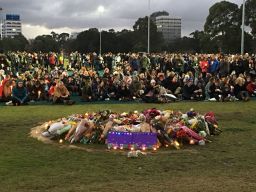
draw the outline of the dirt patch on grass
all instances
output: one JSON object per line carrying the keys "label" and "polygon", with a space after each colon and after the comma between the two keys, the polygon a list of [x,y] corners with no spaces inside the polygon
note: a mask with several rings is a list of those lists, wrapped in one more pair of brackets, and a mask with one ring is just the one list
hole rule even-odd
{"label": "dirt patch on grass", "polygon": [[216,116],[218,120],[225,120],[236,119],[240,119],[244,118],[244,113],[240,112],[221,112],[223,113],[218,113]]}

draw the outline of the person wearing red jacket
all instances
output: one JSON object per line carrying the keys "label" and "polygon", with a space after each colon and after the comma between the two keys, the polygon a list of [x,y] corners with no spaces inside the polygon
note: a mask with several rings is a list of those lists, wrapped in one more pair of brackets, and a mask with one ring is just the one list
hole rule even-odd
{"label": "person wearing red jacket", "polygon": [[209,64],[205,57],[203,57],[201,61],[200,60],[199,65],[201,69],[203,76],[204,79],[206,76],[207,71],[208,73]]}
{"label": "person wearing red jacket", "polygon": [[49,63],[51,68],[53,69],[55,67],[56,63],[56,58],[54,54],[52,52],[49,57]]}
{"label": "person wearing red jacket", "polygon": [[248,92],[250,96],[256,96],[256,79],[252,79],[254,80],[250,81],[246,87],[246,89]]}
{"label": "person wearing red jacket", "polygon": [[53,99],[55,89],[56,85],[56,82],[54,82],[51,86],[48,91],[49,101],[52,101]]}

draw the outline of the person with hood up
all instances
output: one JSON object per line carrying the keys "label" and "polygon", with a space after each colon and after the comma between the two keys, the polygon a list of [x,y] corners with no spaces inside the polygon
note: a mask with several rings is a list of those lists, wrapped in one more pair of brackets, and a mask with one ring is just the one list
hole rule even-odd
{"label": "person with hood up", "polygon": [[18,81],[17,79],[17,83],[16,87],[13,88],[12,93],[12,102],[14,106],[25,105],[27,105],[29,100],[28,95],[28,93],[26,87],[24,87],[24,85],[23,81],[19,79]]}

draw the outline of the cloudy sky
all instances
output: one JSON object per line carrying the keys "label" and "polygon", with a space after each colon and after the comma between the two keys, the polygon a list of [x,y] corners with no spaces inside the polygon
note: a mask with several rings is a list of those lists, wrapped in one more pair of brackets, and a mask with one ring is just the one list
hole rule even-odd
{"label": "cloudy sky", "polygon": [[[78,32],[89,28],[101,26],[104,29],[108,29],[113,28],[117,30],[125,29],[131,29],[137,18],[142,17],[148,14],[148,0],[0,0],[0,5],[3,9],[2,14],[11,13],[20,14],[22,21],[23,34],[28,38],[33,38],[38,35],[45,34],[49,34],[52,30],[58,33],[65,32],[69,33],[74,32]],[[197,29],[202,29],[210,7],[215,3],[221,0],[151,0],[151,7],[150,12],[160,11],[165,10],[169,12],[171,16],[180,17],[182,18],[182,35],[187,35]],[[97,10],[100,5],[104,6],[105,10],[101,15]],[[229,0],[241,6],[242,0]]]}

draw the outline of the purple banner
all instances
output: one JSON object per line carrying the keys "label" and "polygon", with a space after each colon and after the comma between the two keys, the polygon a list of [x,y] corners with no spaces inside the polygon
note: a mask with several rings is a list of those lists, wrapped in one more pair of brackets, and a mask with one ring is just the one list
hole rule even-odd
{"label": "purple banner", "polygon": [[127,132],[109,132],[108,135],[107,140],[107,144],[111,144],[117,146],[117,147],[122,146],[126,146],[124,145],[130,146],[128,145],[133,145],[136,147],[140,148],[144,146],[145,147],[151,147],[157,144],[157,134],[155,133],[145,133],[137,132],[133,133]]}

